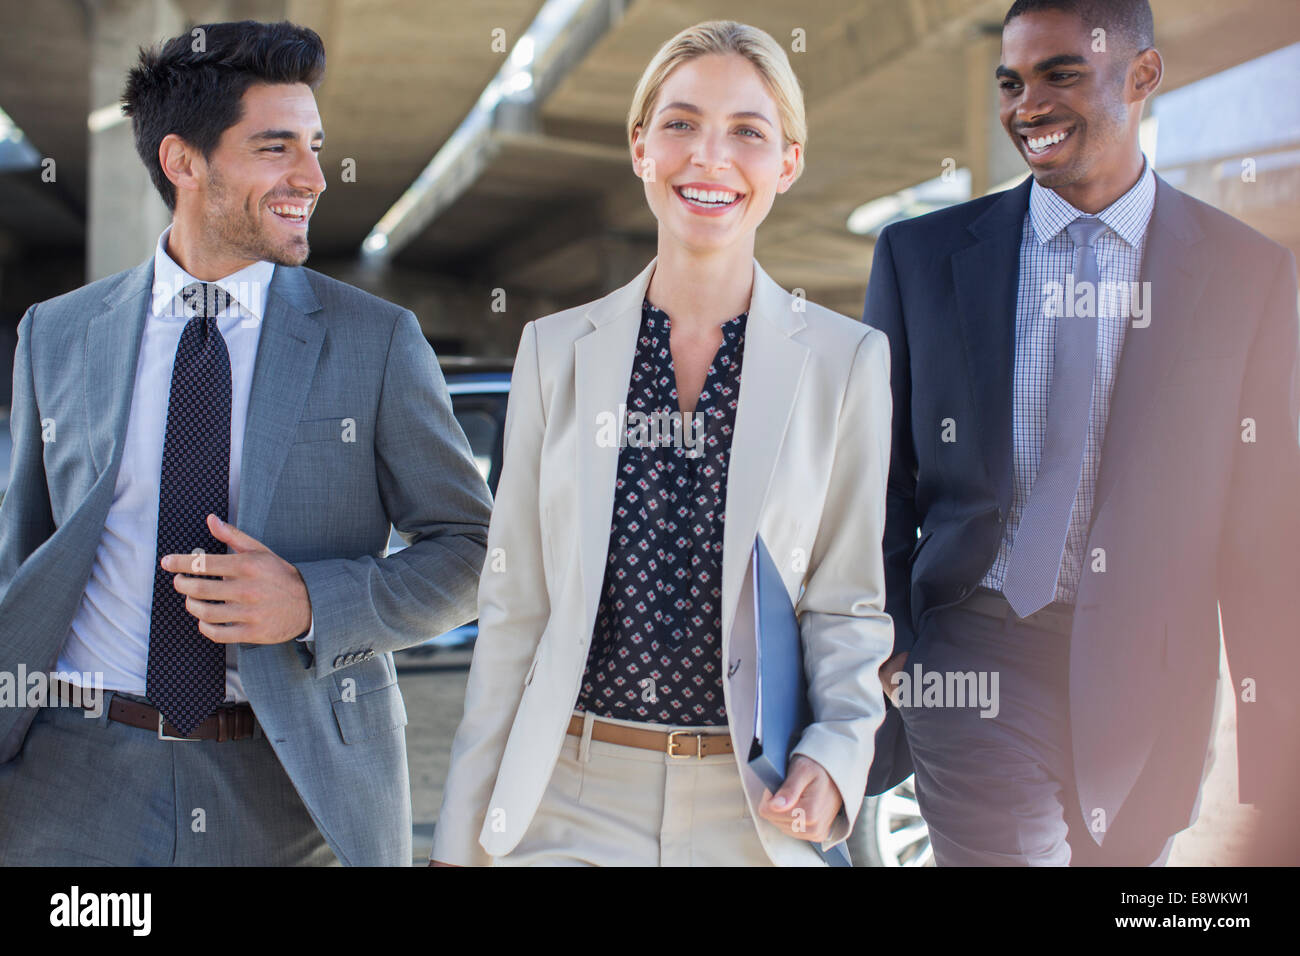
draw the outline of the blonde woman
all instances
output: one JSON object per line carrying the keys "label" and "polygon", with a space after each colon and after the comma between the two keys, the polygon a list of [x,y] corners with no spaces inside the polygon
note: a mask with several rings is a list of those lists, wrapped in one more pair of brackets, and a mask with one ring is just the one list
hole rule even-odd
{"label": "blonde woman", "polygon": [[[633,281],[600,300],[527,324],[516,359],[506,427],[505,456],[479,594],[479,635],[430,860],[445,864],[823,865],[812,844],[830,846],[848,837],[858,811],[884,702],[877,671],[892,646],[892,623],[885,613],[881,546],[890,433],[889,351],[883,334],[784,291],[754,261],[755,234],[774,201],[799,178],[807,136],[801,91],[783,49],[763,31],[733,22],[707,22],[685,30],[660,48],[638,84],[627,122],[632,161],[658,224],[658,254]],[[813,720],[792,754],[786,781],[773,795],[746,766],[753,728],[753,627],[740,600],[756,535],[773,555],[798,614]]]}

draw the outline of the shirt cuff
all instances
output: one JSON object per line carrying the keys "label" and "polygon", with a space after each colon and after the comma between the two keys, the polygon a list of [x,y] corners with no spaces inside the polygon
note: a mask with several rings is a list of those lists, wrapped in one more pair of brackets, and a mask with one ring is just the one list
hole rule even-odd
{"label": "shirt cuff", "polygon": [[304,643],[309,643],[314,642],[314,617],[307,632],[305,635],[296,638],[296,640]]}

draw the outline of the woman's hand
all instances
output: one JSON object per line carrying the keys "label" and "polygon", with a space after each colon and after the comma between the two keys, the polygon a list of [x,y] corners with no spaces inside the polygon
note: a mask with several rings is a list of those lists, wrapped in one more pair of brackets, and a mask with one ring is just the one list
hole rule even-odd
{"label": "woman's hand", "polygon": [[765,793],[758,809],[759,815],[777,826],[785,833],[810,842],[822,842],[828,835],[832,825],[843,805],[842,796],[826,770],[818,762],[798,753],[791,762],[787,777],[775,795]]}

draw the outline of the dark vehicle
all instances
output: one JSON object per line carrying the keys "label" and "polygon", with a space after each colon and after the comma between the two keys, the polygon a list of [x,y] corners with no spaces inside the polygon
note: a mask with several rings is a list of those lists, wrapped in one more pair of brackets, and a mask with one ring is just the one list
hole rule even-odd
{"label": "dark vehicle", "polygon": [[[511,377],[511,363],[507,360],[448,358],[440,361],[457,420],[465,434],[478,467],[494,496],[496,491],[502,465],[504,424]],[[471,649],[477,636],[477,622],[471,622],[394,655],[398,665],[424,663],[439,651]],[[395,531],[390,536],[389,553],[401,550],[406,545]]]}

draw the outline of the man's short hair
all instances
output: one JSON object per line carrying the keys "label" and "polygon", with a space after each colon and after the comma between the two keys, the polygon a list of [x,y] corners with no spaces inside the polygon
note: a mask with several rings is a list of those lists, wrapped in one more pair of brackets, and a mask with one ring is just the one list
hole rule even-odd
{"label": "man's short hair", "polygon": [[1154,46],[1154,32],[1153,17],[1148,0],[1015,0],[1003,21],[1003,27],[1023,14],[1047,11],[1061,11],[1074,14],[1089,28],[1102,27],[1108,37],[1118,37],[1132,44],[1132,50],[1136,53]]}
{"label": "man's short hair", "polygon": [[176,190],[164,173],[158,155],[161,141],[174,133],[209,159],[225,130],[242,120],[242,94],[255,83],[304,84],[315,90],[324,77],[325,55],[321,38],[310,29],[287,22],[267,23],[249,21],[203,24],[154,48],[141,48],[138,64],[130,70],[122,98],[123,112],[132,119],[136,149],[169,210],[175,210]]}

